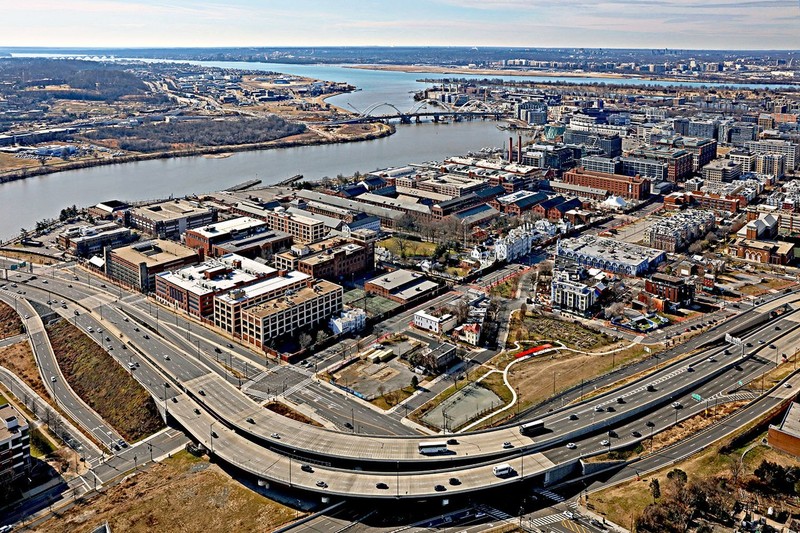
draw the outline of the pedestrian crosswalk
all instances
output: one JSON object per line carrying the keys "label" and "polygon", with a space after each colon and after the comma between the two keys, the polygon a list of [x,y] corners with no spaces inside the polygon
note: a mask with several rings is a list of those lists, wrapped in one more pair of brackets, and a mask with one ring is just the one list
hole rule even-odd
{"label": "pedestrian crosswalk", "polygon": [[485,504],[480,504],[476,508],[497,520],[505,521],[513,519],[512,516],[500,510]]}
{"label": "pedestrian crosswalk", "polygon": [[565,498],[544,488],[538,488],[533,490],[534,492],[557,503],[561,503],[565,501]]}
{"label": "pedestrian crosswalk", "polygon": [[527,521],[530,526],[538,527],[545,526],[561,521],[565,518],[563,514],[559,513],[560,514],[555,514],[537,518],[533,518]]}

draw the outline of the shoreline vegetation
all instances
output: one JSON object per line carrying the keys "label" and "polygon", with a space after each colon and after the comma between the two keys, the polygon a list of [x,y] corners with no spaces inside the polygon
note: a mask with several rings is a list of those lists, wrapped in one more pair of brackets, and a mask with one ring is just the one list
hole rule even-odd
{"label": "shoreline vegetation", "polygon": [[[393,125],[379,124],[378,128],[374,131],[350,137],[325,137],[310,130],[303,133],[261,143],[199,147],[189,149],[171,150],[149,153],[133,153],[113,158],[90,160],[67,161],[57,166],[51,165],[10,170],[0,173],[0,183],[6,183],[23,179],[66,171],[88,168],[98,166],[120,164],[158,159],[167,159],[183,157],[200,156],[223,159],[231,156],[236,152],[253,151],[286,148],[365,141],[377,139],[389,136],[396,132]],[[315,138],[308,138],[309,133],[314,134]]]}
{"label": "shoreline vegetation", "polygon": [[639,76],[616,73],[575,72],[563,71],[548,71],[528,70],[472,68],[393,64],[362,64],[358,65],[342,65],[346,68],[364,70],[370,70],[413,73],[450,74],[459,75],[514,76],[527,77],[531,76],[554,77],[587,78],[596,77],[614,79],[648,79]]}
{"label": "shoreline vegetation", "polygon": [[654,82],[675,83],[689,82],[719,86],[742,84],[763,85],[767,86],[776,84],[787,85],[798,85],[789,81],[749,80],[687,79],[678,77],[630,74],[611,72],[555,71],[535,70],[497,69],[414,65],[392,64],[359,64],[357,65],[342,65],[345,68],[368,70],[428,74],[465,75],[500,76],[528,77],[532,76],[554,78],[573,78],[577,81],[570,81],[564,83],[580,83],[580,80],[588,78],[599,78],[608,79],[613,85],[613,80],[629,79]]}

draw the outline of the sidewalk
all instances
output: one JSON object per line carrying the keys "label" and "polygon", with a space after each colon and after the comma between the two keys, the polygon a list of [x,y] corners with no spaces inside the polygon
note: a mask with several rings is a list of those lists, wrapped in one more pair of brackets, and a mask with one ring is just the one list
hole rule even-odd
{"label": "sidewalk", "polygon": [[577,506],[577,511],[582,515],[589,518],[591,520],[596,520],[606,526],[609,531],[621,533],[630,533],[630,530],[607,520],[602,516],[595,513],[587,508],[583,503],[581,498],[578,498],[576,502]]}

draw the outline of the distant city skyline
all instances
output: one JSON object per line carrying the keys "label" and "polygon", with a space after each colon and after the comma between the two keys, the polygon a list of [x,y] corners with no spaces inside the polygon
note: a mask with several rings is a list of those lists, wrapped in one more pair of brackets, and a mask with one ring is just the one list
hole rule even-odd
{"label": "distant city skyline", "polygon": [[598,2],[587,0],[542,1],[538,0],[407,0],[403,2],[368,0],[307,0],[300,2],[281,0],[184,1],[178,0],[35,0],[31,2],[5,2],[3,6],[4,30],[0,38],[0,46],[89,47],[143,47],[434,46],[585,47],[707,49],[800,49],[800,6],[797,0],[610,0]]}

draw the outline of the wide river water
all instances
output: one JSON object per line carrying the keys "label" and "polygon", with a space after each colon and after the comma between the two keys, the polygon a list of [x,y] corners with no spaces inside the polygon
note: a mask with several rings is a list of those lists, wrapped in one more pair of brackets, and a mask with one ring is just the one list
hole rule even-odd
{"label": "wide river water", "polygon": [[[371,141],[244,152],[238,152],[226,158],[210,158],[198,156],[100,166],[45,175],[0,185],[0,239],[5,240],[17,234],[21,228],[31,229],[39,219],[56,217],[63,207],[74,205],[85,206],[112,199],[129,200],[159,198],[220,190],[257,177],[267,185],[297,174],[312,179],[432,160],[479,150],[484,147],[500,147],[507,141],[508,133],[498,130],[494,121],[476,120],[458,123],[398,125],[395,135]],[[353,69],[340,66],[229,62],[196,62],[201,65],[281,72],[326,80],[350,83],[361,90],[332,97],[327,101],[340,107],[362,111],[375,103],[390,103],[404,111],[414,106],[413,94],[426,86],[415,80],[426,77],[435,78],[442,75]],[[561,81],[608,82],[636,85],[664,83],[633,79],[566,78]],[[558,78],[532,77],[509,78],[552,82]],[[478,79],[488,76],[460,76]],[[682,85],[698,85],[686,82]]]}

